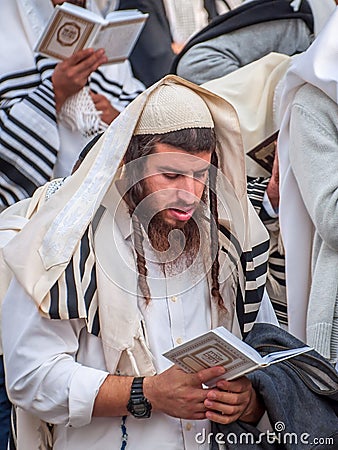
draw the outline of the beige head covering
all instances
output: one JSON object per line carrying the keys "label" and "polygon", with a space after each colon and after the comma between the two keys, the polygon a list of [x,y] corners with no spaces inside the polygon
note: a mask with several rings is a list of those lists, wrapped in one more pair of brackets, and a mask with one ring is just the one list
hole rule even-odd
{"label": "beige head covering", "polygon": [[[39,306],[50,289],[63,272],[71,258],[77,245],[88,226],[114,179],[135,129],[151,95],[159,92],[163,86],[174,87],[179,86],[190,90],[201,98],[210,112],[218,141],[219,164],[227,184],[219,184],[217,190],[219,205],[226,205],[227,213],[236,210],[236,219],[230,218],[236,226],[236,236],[243,251],[251,251],[252,247],[267,240],[267,233],[247,199],[244,154],[238,120],[235,110],[225,100],[201,87],[173,75],[169,75],[138,96],[110,126],[93,148],[80,167],[62,188],[52,196],[46,204],[4,250],[4,256],[19,281]],[[205,125],[211,123],[209,116],[206,121],[200,121]],[[222,209],[220,208],[220,220],[222,220]],[[183,116],[179,121],[186,120]],[[229,220],[229,214],[224,219]],[[180,124],[176,123],[175,128]]]}
{"label": "beige head covering", "polygon": [[135,135],[142,134],[160,134],[190,128],[213,128],[214,124],[209,110],[202,98],[190,89],[182,85],[174,84],[166,85],[161,86],[155,91],[150,94],[146,105],[142,113],[134,132]]}

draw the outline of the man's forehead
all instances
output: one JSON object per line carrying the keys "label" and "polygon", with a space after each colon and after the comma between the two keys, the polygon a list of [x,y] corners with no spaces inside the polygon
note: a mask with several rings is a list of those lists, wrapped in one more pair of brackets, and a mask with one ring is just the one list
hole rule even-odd
{"label": "man's forehead", "polygon": [[204,151],[199,151],[195,153],[191,151],[186,151],[179,147],[174,147],[174,146],[162,143],[156,143],[154,152],[149,156],[153,164],[170,164],[174,163],[179,164],[184,164],[188,163],[196,165],[200,164],[205,165],[202,161],[210,162],[212,152],[207,149]]}
{"label": "man's forehead", "polygon": [[177,169],[182,168],[189,168],[193,170],[201,170],[208,167],[211,159],[211,153],[209,150],[201,151],[194,153],[186,151],[180,148],[161,143],[156,145],[155,150],[152,154],[147,156],[147,165],[161,167],[172,166]]}

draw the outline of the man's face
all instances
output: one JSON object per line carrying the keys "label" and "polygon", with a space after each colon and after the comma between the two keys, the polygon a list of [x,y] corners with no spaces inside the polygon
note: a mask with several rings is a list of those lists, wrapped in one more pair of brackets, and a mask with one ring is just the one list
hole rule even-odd
{"label": "man's face", "polygon": [[162,221],[168,226],[181,228],[187,223],[194,213],[201,200],[207,182],[208,172],[212,153],[208,151],[199,153],[194,155],[183,150],[163,143],[157,143],[155,146],[155,151],[148,159],[145,168],[145,177],[143,181],[143,185],[145,205],[148,210],[148,214],[153,215],[157,214]]}

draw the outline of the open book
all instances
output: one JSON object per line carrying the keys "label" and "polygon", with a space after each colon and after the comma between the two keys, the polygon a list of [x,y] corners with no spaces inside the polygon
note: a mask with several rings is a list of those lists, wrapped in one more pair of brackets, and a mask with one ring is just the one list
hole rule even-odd
{"label": "open book", "polygon": [[215,366],[223,366],[226,370],[225,374],[206,383],[208,387],[213,387],[219,379],[233,380],[257,369],[262,369],[270,365],[301,354],[313,349],[309,346],[271,353],[263,357],[253,348],[227,330],[223,327],[218,327],[176,347],[163,354],[167,358],[188,373],[194,373],[200,370]]}
{"label": "open book", "polygon": [[57,5],[44,31],[38,41],[34,49],[35,51],[47,56],[62,60],[70,57],[73,53],[82,49],[92,47],[96,50],[100,48],[104,48],[108,59],[108,63],[115,63],[122,62],[128,58],[149,15],[145,14],[135,9],[114,11],[108,14],[105,19],[99,15],[87,9],[66,2],[61,5]]}

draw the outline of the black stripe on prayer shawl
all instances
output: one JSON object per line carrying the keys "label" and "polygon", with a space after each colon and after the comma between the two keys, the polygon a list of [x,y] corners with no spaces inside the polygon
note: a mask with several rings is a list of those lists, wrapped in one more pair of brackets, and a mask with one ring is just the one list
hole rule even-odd
{"label": "black stripe on prayer shawl", "polygon": [[229,240],[236,250],[238,256],[241,256],[242,252],[242,250],[239,242],[235,236],[224,226],[221,223],[218,230]]}
{"label": "black stripe on prayer shawl", "polygon": [[74,263],[73,258],[70,263],[67,267],[65,272],[66,284],[67,295],[67,299],[68,319],[79,318],[78,303],[78,299],[75,303],[74,298],[78,296],[75,280],[74,271]]}
{"label": "black stripe on prayer shawl", "polygon": [[84,274],[85,268],[85,263],[89,256],[90,252],[90,247],[88,233],[85,233],[82,238],[81,241],[81,249],[80,268],[80,273],[83,274]]}
{"label": "black stripe on prayer shawl", "polygon": [[[44,97],[40,95],[40,97],[36,92],[35,96],[36,98],[35,100],[33,95],[25,100],[37,109],[41,111],[52,120],[55,120],[55,116],[56,117],[53,111],[50,111],[41,103],[46,101]],[[40,98],[41,101],[40,102],[36,101]],[[52,102],[49,106],[53,106]]]}
{"label": "black stripe on prayer shawl", "polygon": [[0,189],[2,193],[2,206],[8,206],[17,201],[32,195],[38,186],[42,185],[50,180],[56,159],[58,149],[53,147],[47,137],[39,134],[31,127],[22,122],[13,107],[21,102],[35,114],[41,117],[41,121],[48,126],[56,127],[56,115],[52,81],[44,76],[56,65],[45,59],[45,61],[41,60],[40,70],[36,67],[0,78],[0,93],[2,101],[1,118],[0,126],[1,130],[0,147],[2,156],[0,160]]}
{"label": "black stripe on prayer shawl", "polygon": [[[237,264],[238,259],[245,278],[245,294],[241,290],[240,282],[238,282],[236,298],[236,310],[239,323],[243,336],[251,329],[256,319],[263,296],[266,281],[268,253],[269,247],[269,240],[264,241],[254,247],[249,251],[243,252],[239,242],[235,236],[227,228],[220,224],[220,233],[229,241],[229,245],[236,253],[236,255],[232,254],[223,244],[220,251],[226,253],[232,263]],[[259,257],[263,261],[257,264],[255,261]],[[253,284],[253,286],[249,288],[248,283]]]}
{"label": "black stripe on prayer shawl", "polygon": [[248,196],[258,215],[259,215],[261,210],[264,197],[270,178],[266,178],[258,177],[260,178],[252,179],[248,178],[247,187],[247,192]]}
{"label": "black stripe on prayer shawl", "polygon": [[50,291],[50,305],[49,314],[50,318],[55,319],[60,319],[59,308],[59,301],[58,303],[59,295],[59,289],[58,282],[56,282],[52,287]]}
{"label": "black stripe on prayer shawl", "polygon": [[245,296],[245,304],[254,304],[260,302],[262,299],[264,291],[265,283],[263,285],[259,286],[252,290],[246,289]]}
{"label": "black stripe on prayer shawl", "polygon": [[[31,197],[36,189],[36,185],[28,178],[19,171],[11,164],[7,163],[4,159],[0,157],[0,163],[1,169],[6,175],[7,180],[21,186],[24,186],[24,191],[28,193]],[[13,188],[9,188],[4,178],[0,182],[0,189],[5,196],[5,192],[13,197],[14,202],[21,200],[20,193],[23,190],[14,190]],[[4,204],[11,203],[7,196]],[[1,138],[0,141],[1,144]]]}
{"label": "black stripe on prayer shawl", "polygon": [[[50,298],[49,317],[52,319],[65,319],[80,318],[81,305],[85,305],[86,319],[88,326],[88,331],[96,335],[100,333],[98,310],[96,303],[97,297],[96,266],[89,236],[92,232],[90,226],[84,234],[81,240],[80,244],[66,268],[63,276],[54,284],[50,291]],[[66,310],[61,316],[60,309],[61,304],[66,306]],[[84,286],[85,278],[89,278],[88,285]],[[76,279],[80,280],[80,286],[76,283]]]}
{"label": "black stripe on prayer shawl", "polygon": [[102,72],[98,68],[95,72],[91,74],[90,81],[91,89],[96,93],[104,93],[111,97],[111,96],[126,104],[130,103],[134,99],[143,91],[136,91],[128,92],[124,91],[122,84],[114,80],[108,80]]}
{"label": "black stripe on prayer shawl", "polygon": [[89,308],[92,300],[96,294],[97,290],[96,275],[96,265],[94,264],[91,272],[90,281],[89,285],[84,294],[84,298],[87,311],[89,311]]}
{"label": "black stripe on prayer shawl", "polygon": [[31,70],[21,71],[16,73],[5,76],[0,77],[0,96],[6,98],[12,98],[16,95],[7,95],[12,92],[14,93],[16,92],[21,90],[25,92],[29,91],[37,87],[41,83],[41,79],[39,73],[35,70]]}
{"label": "black stripe on prayer shawl", "polygon": [[265,262],[255,267],[255,269],[250,271],[248,270],[247,269],[246,276],[246,280],[249,281],[255,281],[258,277],[262,276],[267,273],[268,262]]}
{"label": "black stripe on prayer shawl", "polygon": [[252,252],[253,258],[256,258],[258,256],[259,256],[264,253],[267,253],[269,248],[269,239],[268,239],[257,245],[252,248]]}
{"label": "black stripe on prayer shawl", "polygon": [[245,314],[243,297],[239,281],[237,284],[236,303],[236,310],[237,318],[242,335],[243,337],[244,335],[244,325],[246,320],[245,318]]}
{"label": "black stripe on prayer shawl", "polygon": [[[21,136],[13,131],[1,121],[0,121],[2,129],[5,130],[8,135],[15,139],[24,146],[25,149],[28,149],[34,154],[49,167],[53,169],[53,163],[48,156],[49,155],[42,152],[44,151],[37,150],[33,143],[39,143],[43,146],[52,154],[54,158],[57,156],[57,151],[44,140],[41,136],[37,134],[32,130],[24,125],[13,117],[12,116],[8,118],[9,122],[17,126],[18,130],[17,131],[21,132]],[[33,165],[39,172],[39,166],[31,161],[28,157],[23,154],[23,153],[13,149],[13,152],[21,156]],[[11,145],[6,142],[3,137],[0,138],[0,142],[7,145],[7,148],[12,148]],[[23,130],[28,135],[26,139],[21,138]],[[27,140],[30,137],[35,140],[30,144]],[[42,175],[46,176],[45,172],[41,171]]]}
{"label": "black stripe on prayer shawl", "polygon": [[91,329],[90,331],[92,335],[99,336],[100,332],[100,325],[99,314],[99,310],[97,309],[95,313]]}

